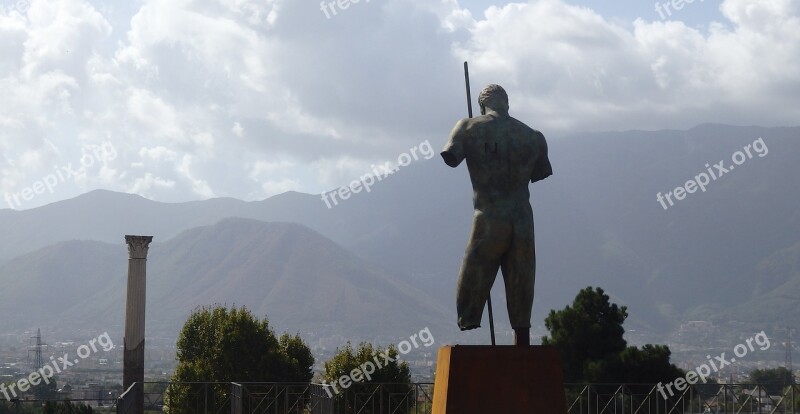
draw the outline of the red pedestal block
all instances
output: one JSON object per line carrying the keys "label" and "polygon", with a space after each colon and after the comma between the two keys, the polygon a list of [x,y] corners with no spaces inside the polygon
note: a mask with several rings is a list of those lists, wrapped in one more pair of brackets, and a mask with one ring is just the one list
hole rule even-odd
{"label": "red pedestal block", "polygon": [[518,347],[514,346],[466,346],[456,345],[439,348],[434,391],[433,414],[567,414],[560,354],[556,348],[547,346]]}

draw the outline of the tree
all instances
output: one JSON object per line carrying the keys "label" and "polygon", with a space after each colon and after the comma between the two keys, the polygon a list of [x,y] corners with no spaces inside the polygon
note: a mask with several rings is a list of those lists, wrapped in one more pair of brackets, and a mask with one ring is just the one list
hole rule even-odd
{"label": "tree", "polygon": [[748,382],[762,386],[766,392],[772,395],[780,394],[784,388],[795,383],[793,373],[783,366],[775,369],[756,369],[750,373]]}
{"label": "tree", "polygon": [[669,383],[685,374],[670,362],[671,352],[667,346],[659,345],[646,345],[642,348],[628,347],[624,337],[623,324],[628,315],[626,307],[611,303],[608,295],[600,288],[587,287],[579,292],[572,304],[560,311],[552,310],[545,321],[546,328],[550,331],[550,337],[543,337],[543,344],[557,347],[561,353],[565,382],[614,383],[629,383],[652,384],[660,382]]}
{"label": "tree", "polygon": [[[401,413],[397,406],[407,399],[411,390],[411,378],[409,366],[406,362],[399,361],[397,349],[391,345],[387,348],[375,347],[371,343],[362,342],[355,350],[349,341],[344,348],[338,349],[335,355],[324,364],[325,370],[323,377],[324,382],[328,384],[327,391],[337,399],[337,412],[351,412],[358,411],[366,414],[380,412],[371,410],[383,406],[385,410],[392,406],[392,412]],[[374,398],[373,403],[366,406],[359,405],[354,409],[358,402],[351,398],[347,398],[347,389],[370,393],[375,389],[376,384],[381,384],[382,392],[373,394],[380,395],[380,401]]]}
{"label": "tree", "polygon": [[293,337],[285,333],[279,341],[270,327],[267,319],[259,320],[246,308],[227,308],[217,306],[200,308],[191,314],[181,330],[177,343],[177,366],[172,380],[174,384],[167,390],[166,396],[169,413],[190,413],[195,411],[194,398],[204,401],[207,394],[210,407],[224,404],[228,386],[180,385],[187,382],[309,382],[312,378],[311,370],[314,360],[310,350],[298,335]]}
{"label": "tree", "polygon": [[591,361],[602,361],[625,350],[627,343],[623,338],[624,332],[623,324],[628,315],[626,306],[619,307],[615,304],[611,304],[608,297],[600,287],[594,290],[590,286],[579,292],[572,304],[560,311],[551,310],[545,321],[545,326],[550,332],[550,337],[543,337],[543,345],[553,345],[560,349],[566,382],[583,382],[586,377],[587,363]]}
{"label": "tree", "polygon": [[42,382],[32,388],[31,391],[35,399],[44,401],[57,400],[58,398],[57,377],[53,377],[48,380],[48,383]]}
{"label": "tree", "polygon": [[671,352],[666,345],[652,345],[648,344],[640,349],[632,346],[626,347],[621,353],[609,355],[605,360],[587,361],[584,382],[595,383],[617,383],[640,384],[668,383],[684,376],[684,372],[670,362]]}
{"label": "tree", "polygon": [[282,351],[286,354],[289,359],[290,365],[293,367],[287,380],[291,382],[309,382],[313,377],[313,372],[312,370],[315,360],[311,351],[307,345],[302,340],[299,335],[292,336],[285,332],[280,338],[279,344]]}
{"label": "tree", "polygon": [[89,406],[82,403],[78,404],[74,404],[69,401],[59,402],[49,401],[44,404],[43,411],[44,414],[93,414],[95,411]]}

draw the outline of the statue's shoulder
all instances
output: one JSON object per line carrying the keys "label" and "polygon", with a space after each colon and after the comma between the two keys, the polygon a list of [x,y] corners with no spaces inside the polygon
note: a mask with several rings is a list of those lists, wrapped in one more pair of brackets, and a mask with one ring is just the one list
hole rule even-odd
{"label": "statue's shoulder", "polygon": [[537,141],[537,142],[545,140],[543,133],[529,126],[523,122],[515,118],[510,117],[517,125],[518,127],[526,132],[528,136]]}
{"label": "statue's shoulder", "polygon": [[543,134],[543,133],[538,130],[531,128],[533,138],[538,141],[545,142],[545,138]]}
{"label": "statue's shoulder", "polygon": [[455,129],[466,132],[466,131],[474,129],[489,122],[493,119],[485,115],[480,115],[470,118],[463,118],[456,123]]}

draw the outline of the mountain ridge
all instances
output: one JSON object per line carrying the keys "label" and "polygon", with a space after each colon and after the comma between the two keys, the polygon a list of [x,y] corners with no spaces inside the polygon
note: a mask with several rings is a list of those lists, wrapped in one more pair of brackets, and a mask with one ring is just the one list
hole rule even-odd
{"label": "mountain ridge", "polygon": [[[614,300],[629,307],[629,329],[649,333],[648,341],[665,337],[687,320],[704,319],[723,323],[733,317],[726,312],[743,307],[739,314],[754,313],[765,303],[777,300],[771,291],[752,289],[763,261],[800,241],[800,211],[797,207],[800,144],[798,127],[768,128],[704,124],[688,130],[610,132],[548,138],[555,175],[530,187],[536,227],[538,265],[533,319],[535,335],[543,334],[542,321],[550,309],[558,309],[570,302],[579,289],[590,285],[603,287]],[[172,204],[141,200],[102,191],[66,204],[55,203],[43,213],[0,211],[0,229],[16,237],[0,240],[0,263],[67,239],[79,238],[120,243],[124,234],[151,234],[159,241],[170,239],[184,231],[234,217],[270,222],[298,222],[328,238],[364,262],[391,273],[452,313],[457,275],[469,231],[472,214],[471,188],[466,168],[451,169],[436,159],[418,161],[376,184],[370,193],[361,193],[328,210],[318,196],[291,192],[260,201],[221,199]],[[720,159],[729,163],[732,154],[762,137],[770,153],[750,160],[709,185],[706,192],[696,192],[665,210],[655,196],[676,189]],[[783,324],[782,315],[790,311],[788,301],[760,319]],[[794,290],[795,268],[782,267],[785,286]],[[509,329],[504,312],[496,312],[497,329]],[[495,285],[496,308],[503,309],[503,288]]]}

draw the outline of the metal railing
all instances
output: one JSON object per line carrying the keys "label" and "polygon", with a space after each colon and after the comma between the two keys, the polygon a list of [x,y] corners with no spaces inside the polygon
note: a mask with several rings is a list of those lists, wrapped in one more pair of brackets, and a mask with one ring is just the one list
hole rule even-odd
{"label": "metal railing", "polygon": [[566,389],[568,414],[687,414],[691,413],[736,414],[776,414],[797,413],[800,408],[800,386],[796,385],[714,384],[684,384],[679,391],[675,386],[631,384],[567,384]]}
{"label": "metal railing", "polygon": [[[338,393],[329,385],[301,383],[144,383],[142,387],[133,387],[116,401],[90,400],[72,400],[70,404],[82,403],[91,406],[93,413],[135,414],[125,405],[133,390],[144,389],[145,413],[200,414],[432,414],[433,383],[401,384],[354,384]],[[567,384],[565,388],[568,414],[800,414],[800,385],[706,384],[690,385],[680,390],[663,386],[639,384]],[[0,414],[42,414],[45,401],[27,400],[0,401]]]}
{"label": "metal railing", "polygon": [[[163,412],[171,414],[336,414],[431,414],[433,398],[433,383],[398,384],[394,383],[367,384],[357,383],[346,389],[334,389],[331,385],[302,383],[158,383],[144,383],[144,412]],[[135,414],[130,403],[136,397],[135,393],[142,387],[132,387],[119,398],[115,408],[117,414]]]}
{"label": "metal railing", "polygon": [[0,398],[0,414],[36,414],[45,413],[51,411],[59,413],[66,412],[79,414],[88,413],[90,408],[92,414],[112,413],[116,413],[116,398],[112,399],[86,399],[52,400],[20,399],[5,400]]}

